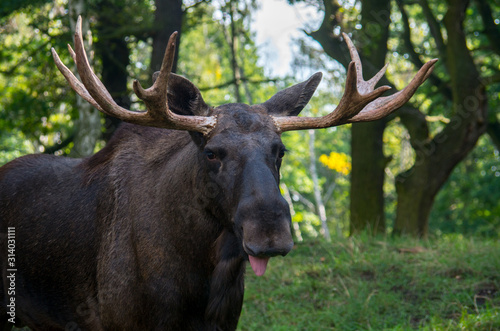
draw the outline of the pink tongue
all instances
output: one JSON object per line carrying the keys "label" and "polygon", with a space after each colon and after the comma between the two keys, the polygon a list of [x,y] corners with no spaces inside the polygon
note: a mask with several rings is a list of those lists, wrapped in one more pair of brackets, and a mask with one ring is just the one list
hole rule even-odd
{"label": "pink tongue", "polygon": [[249,255],[249,260],[252,268],[254,272],[257,276],[261,276],[265,273],[269,257],[263,258],[254,257]]}

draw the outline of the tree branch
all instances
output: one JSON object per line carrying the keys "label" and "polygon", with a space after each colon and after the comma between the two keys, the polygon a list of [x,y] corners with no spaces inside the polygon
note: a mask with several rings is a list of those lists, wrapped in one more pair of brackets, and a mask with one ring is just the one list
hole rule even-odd
{"label": "tree branch", "polygon": [[411,30],[407,13],[401,0],[397,0],[396,2],[400,11],[402,16],[403,30],[402,37],[406,52],[408,52],[410,60],[416,67],[420,68],[424,63],[420,59],[420,54],[417,53],[413,44],[411,40]]}
{"label": "tree branch", "polygon": [[[235,84],[235,80],[233,79],[231,80],[217,85],[204,87],[199,88],[200,91],[205,91],[222,88]],[[241,77],[239,82],[247,82],[251,84],[257,84],[273,82],[277,82],[279,80],[277,79],[273,79],[253,80],[245,77]]]}
{"label": "tree branch", "polygon": [[441,32],[441,28],[439,23],[434,16],[430,8],[427,0],[420,0],[419,2],[422,8],[424,14],[426,18],[432,35],[436,43],[436,46],[438,50],[440,58],[445,61],[447,55],[446,50],[446,45],[444,41],[443,36]]}
{"label": "tree branch", "polygon": [[332,181],[325,192],[323,198],[325,205],[329,202],[337,185],[336,181],[336,177],[335,175]]}
{"label": "tree branch", "polygon": [[333,34],[334,28],[340,25],[339,11],[341,8],[337,1],[324,1],[325,11],[323,22],[318,30],[311,32],[304,31],[307,35],[319,42],[322,46],[327,55],[336,60],[346,68],[350,61],[348,49],[346,45],[340,40],[340,36],[336,36]]}
{"label": "tree branch", "polygon": [[234,91],[236,102],[241,103],[242,101],[240,92],[241,76],[240,78],[239,66],[237,62],[236,53],[236,27],[234,13],[234,0],[230,0],[228,13],[230,21],[229,35],[228,35],[224,26],[223,30],[229,47],[230,47],[231,61],[231,65],[234,84]]}
{"label": "tree branch", "polygon": [[424,114],[417,109],[407,104],[398,110],[398,114],[400,119],[402,123],[408,131],[410,138],[410,143],[413,149],[417,151],[423,148],[424,144],[430,139],[429,132],[428,123]]}
{"label": "tree branch", "polygon": [[57,143],[51,146],[43,146],[44,148],[43,154],[53,154],[59,150],[60,150],[64,148],[70,144],[74,140],[75,136],[75,132],[74,131],[63,140],[59,143]]}
{"label": "tree branch", "polygon": [[314,204],[302,195],[297,191],[292,188],[288,189],[291,191],[293,195],[297,196],[300,202],[309,209],[310,212],[316,213],[316,208]]}
{"label": "tree branch", "polygon": [[487,133],[492,141],[496,148],[496,149],[500,151],[500,124],[496,118],[488,122]]}
{"label": "tree branch", "polygon": [[22,66],[27,62],[30,60],[28,59],[34,56],[34,55],[38,53],[43,49],[49,44],[51,43],[51,41],[47,41],[42,44],[29,53],[23,59],[18,61],[14,66],[9,69],[5,71],[0,71],[0,74],[3,74],[7,76],[13,75],[18,68]]}
{"label": "tree branch", "polygon": [[[409,54],[410,61],[418,68],[422,67],[424,63],[420,59],[421,55],[415,51],[415,48],[411,39],[411,30],[408,16],[403,4],[402,0],[396,0],[397,4],[402,16],[402,21],[404,29],[402,35],[403,43],[405,47],[405,51]],[[436,86],[447,99],[451,100],[452,96],[451,91],[447,84],[439,78],[438,78],[434,73],[430,75],[429,80],[432,84]],[[431,16],[433,20],[433,17],[431,12]],[[430,22],[428,26],[431,26]],[[437,45],[439,43],[436,41]],[[440,50],[440,55],[442,54]],[[429,19],[429,17],[426,18]]]}
{"label": "tree branch", "polygon": [[491,49],[497,54],[500,55],[500,31],[494,21],[492,11],[490,6],[488,2],[484,0],[476,0],[480,14],[481,15],[484,27],[484,32],[490,42]]}
{"label": "tree branch", "polygon": [[194,3],[194,4],[187,6],[183,9],[183,11],[187,11],[188,10],[193,9],[204,3],[208,4],[208,3],[212,2],[209,0],[201,0],[199,1]]}

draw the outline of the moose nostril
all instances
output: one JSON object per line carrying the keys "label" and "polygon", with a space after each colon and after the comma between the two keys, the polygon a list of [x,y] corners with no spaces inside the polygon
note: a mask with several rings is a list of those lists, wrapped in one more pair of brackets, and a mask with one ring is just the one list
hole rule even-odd
{"label": "moose nostril", "polygon": [[246,243],[244,245],[246,253],[252,256],[257,256],[261,254],[261,252],[259,248],[254,245]]}
{"label": "moose nostril", "polygon": [[246,253],[252,256],[259,257],[271,257],[279,255],[286,256],[293,246],[293,242],[289,242],[291,243],[282,247],[268,247],[262,248],[257,245],[249,243],[245,243],[244,246]]}
{"label": "moose nostril", "polygon": [[280,255],[285,256],[292,250],[293,246],[293,241],[291,241],[290,244],[285,247],[282,248],[279,253]]}

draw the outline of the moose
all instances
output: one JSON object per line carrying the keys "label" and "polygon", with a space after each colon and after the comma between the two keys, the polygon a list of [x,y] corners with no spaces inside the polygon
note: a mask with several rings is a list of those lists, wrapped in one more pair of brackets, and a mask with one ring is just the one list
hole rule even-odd
{"label": "moose", "polygon": [[[92,156],[80,160],[50,155],[29,155],[13,160],[0,168],[0,205],[2,285],[0,315],[4,324],[8,322],[11,302],[15,300],[15,323],[37,330],[236,330],[242,307],[245,269],[248,260],[256,276],[264,275],[270,257],[287,254],[293,247],[289,207],[279,191],[280,168],[286,149],[281,140],[282,133],[293,130],[326,128],[349,123],[378,120],[405,104],[432,72],[436,59],[425,63],[406,88],[392,95],[381,96],[389,87],[375,87],[385,71],[385,67],[370,80],[363,80],[361,62],[355,47],[347,35],[343,35],[353,60],[348,67],[344,94],[335,110],[324,117],[298,117],[321,81],[322,73],[316,73],[306,81],[280,91],[264,103],[253,105],[235,103],[212,107],[205,103],[198,88],[188,80],[171,72],[177,33],[170,37],[161,68],[150,88],[144,89],[138,81],[133,82],[133,91],[145,104],[147,111],[131,111],[118,106],[90,67],[83,44],[80,18],[75,33],[74,50],[69,47],[81,81],[63,64],[53,48],[52,53],[57,66],[75,92],[103,113],[125,121],[104,148]],[[7,241],[15,230],[15,297],[10,290],[12,276]]]}

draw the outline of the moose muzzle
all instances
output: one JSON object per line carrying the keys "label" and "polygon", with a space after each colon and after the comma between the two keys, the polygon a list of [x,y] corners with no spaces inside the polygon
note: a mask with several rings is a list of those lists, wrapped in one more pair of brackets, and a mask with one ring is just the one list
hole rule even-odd
{"label": "moose muzzle", "polygon": [[261,200],[258,204],[252,199],[246,199],[240,203],[237,214],[237,222],[240,226],[243,248],[248,255],[253,270],[257,276],[263,275],[266,269],[269,258],[275,256],[280,255],[284,256],[293,248],[293,241],[291,233],[291,218],[288,205],[284,199],[279,194],[275,199]]}

